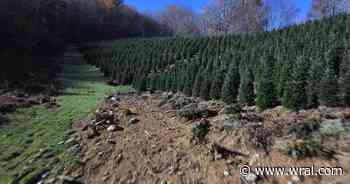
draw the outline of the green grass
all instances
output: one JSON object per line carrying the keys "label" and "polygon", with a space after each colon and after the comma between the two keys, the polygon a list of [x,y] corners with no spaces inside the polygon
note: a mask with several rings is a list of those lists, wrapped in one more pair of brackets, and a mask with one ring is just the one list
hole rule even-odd
{"label": "green grass", "polygon": [[91,112],[95,111],[105,94],[115,91],[126,91],[130,88],[126,86],[113,87],[109,86],[104,83],[102,74],[96,68],[86,65],[77,65],[65,64],[63,73],[61,77],[63,82],[66,87],[63,94],[57,98],[60,107],[56,109],[48,109],[43,105],[35,106],[28,108],[17,109],[17,111],[6,116],[10,121],[0,128],[0,184],[17,183],[32,183],[35,178],[48,171],[53,175],[60,174],[64,168],[71,168],[77,166],[78,153],[75,149],[71,149],[72,145],[67,145],[63,143],[70,138],[72,123],[87,116]]}

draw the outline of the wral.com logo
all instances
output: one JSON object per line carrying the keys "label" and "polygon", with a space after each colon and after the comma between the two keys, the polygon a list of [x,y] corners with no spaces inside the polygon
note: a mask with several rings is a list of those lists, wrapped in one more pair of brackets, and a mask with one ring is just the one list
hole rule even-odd
{"label": "wral.com logo", "polygon": [[257,180],[259,176],[265,176],[263,177],[270,176],[340,176],[344,175],[344,171],[343,168],[339,167],[320,167],[318,168],[313,165],[314,166],[308,167],[254,167],[254,168],[247,165],[242,165],[238,168],[240,169],[241,181],[246,184],[249,184]]}

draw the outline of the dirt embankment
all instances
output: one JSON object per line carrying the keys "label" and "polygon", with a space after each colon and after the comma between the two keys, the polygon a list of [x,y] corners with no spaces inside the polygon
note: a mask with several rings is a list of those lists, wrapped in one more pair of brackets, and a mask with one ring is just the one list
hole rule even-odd
{"label": "dirt embankment", "polygon": [[[348,135],[350,115],[350,109],[319,109],[297,112],[287,112],[280,108],[273,109],[262,113],[256,112],[254,107],[244,108],[238,108],[213,101],[207,102],[194,98],[185,97],[177,94],[161,93],[138,95],[129,93],[112,95],[106,98],[105,104],[89,118],[76,124],[78,133],[75,137],[82,144],[81,161],[82,167],[78,170],[67,174],[78,177],[81,182],[89,184],[116,183],[159,183],[163,184],[232,183],[345,183],[350,180],[350,139]],[[260,166],[282,166],[289,167],[296,166],[305,167],[314,165],[318,167],[342,167],[344,172],[343,176],[317,176],[312,177],[294,176],[259,176],[255,173],[244,177],[239,174],[240,165],[247,165],[253,168]],[[205,128],[207,124],[209,128],[207,133]],[[319,135],[323,139],[318,142]]]}

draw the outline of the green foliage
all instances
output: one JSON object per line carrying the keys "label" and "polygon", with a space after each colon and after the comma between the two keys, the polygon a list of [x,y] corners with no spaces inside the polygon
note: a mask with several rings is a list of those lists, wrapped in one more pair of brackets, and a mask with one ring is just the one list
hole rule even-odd
{"label": "green foliage", "polygon": [[223,84],[224,72],[226,71],[223,69],[218,69],[214,74],[214,79],[211,85],[210,92],[210,98],[213,99],[220,99],[221,95],[221,91]]}
{"label": "green foliage", "polygon": [[306,93],[307,83],[307,66],[302,57],[298,57],[298,59],[295,66],[293,71],[292,76],[287,82],[286,90],[284,91],[283,102],[284,107],[294,110],[296,110],[305,109],[307,104],[307,97]]}
{"label": "green foliage", "polygon": [[326,106],[333,107],[339,105],[338,96],[338,83],[337,78],[334,71],[331,67],[328,66],[320,82],[320,104]]}
{"label": "green foliage", "polygon": [[344,81],[343,85],[344,83],[344,101],[346,105],[350,107],[350,70],[348,70],[345,75]]}
{"label": "green foliage", "polygon": [[315,60],[317,61],[314,61],[310,68],[309,73],[309,78],[306,91],[307,95],[307,107],[310,108],[314,108],[319,106],[319,95],[320,89],[319,89],[322,76],[322,66],[320,62],[321,61]]}
{"label": "green foliage", "polygon": [[235,103],[238,99],[239,103],[251,105],[255,103],[262,109],[271,108],[280,103],[289,108],[295,110],[318,107],[320,104],[329,106],[340,105],[340,97],[348,97],[344,86],[344,90],[339,90],[336,82],[345,79],[343,74],[345,70],[340,66],[344,53],[348,52],[345,48],[350,39],[350,24],[343,24],[350,21],[350,16],[344,14],[298,25],[291,26],[280,30],[256,34],[244,35],[235,35],[211,37],[189,37],[138,39],[122,39],[115,42],[98,44],[96,48],[85,50],[85,56],[91,64],[98,66],[106,75],[121,84],[133,84],[134,88],[179,92],[208,99],[221,99],[227,103]]}
{"label": "green foliage", "polygon": [[232,103],[236,102],[237,97],[238,93],[239,85],[240,82],[239,67],[236,61],[234,61],[230,66],[228,71],[225,77],[224,83],[223,84],[221,96],[224,102],[229,104]]}
{"label": "green foliage", "polygon": [[239,90],[239,98],[238,96],[239,102],[240,104],[245,105],[251,106],[255,104],[254,84],[254,78],[252,73],[250,70],[246,69],[241,76],[242,76],[241,79]]}
{"label": "green foliage", "polygon": [[264,110],[275,106],[277,101],[276,96],[275,89],[273,81],[273,68],[272,62],[273,64],[273,58],[271,57],[263,57],[262,72],[260,78],[258,82],[257,91],[257,100],[256,102],[258,107],[262,110]]}

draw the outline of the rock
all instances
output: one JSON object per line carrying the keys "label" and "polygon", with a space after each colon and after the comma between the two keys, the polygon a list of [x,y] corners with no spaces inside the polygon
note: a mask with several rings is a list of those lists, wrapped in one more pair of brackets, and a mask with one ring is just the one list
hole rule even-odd
{"label": "rock", "polygon": [[223,175],[226,177],[230,175],[229,171],[225,170],[224,171]]}
{"label": "rock", "polygon": [[72,138],[68,139],[65,143],[66,144],[72,144],[76,141],[75,140],[74,138]]}
{"label": "rock", "polygon": [[107,129],[108,132],[112,132],[116,131],[116,126],[114,125],[110,125]]}
{"label": "rock", "polygon": [[129,125],[132,125],[137,123],[140,121],[136,118],[131,118],[128,122]]}
{"label": "rock", "polygon": [[249,164],[251,166],[256,165],[256,164],[260,159],[260,155],[259,154],[256,154],[250,159]]}
{"label": "rock", "polygon": [[181,94],[175,94],[172,98],[167,101],[168,104],[174,109],[180,109],[188,105],[196,102],[194,98],[192,97],[187,97]]}
{"label": "rock", "polygon": [[325,120],[321,123],[320,128],[320,132],[322,135],[331,136],[340,135],[338,134],[345,131],[345,129],[341,119],[334,119],[330,120]]}
{"label": "rock", "polygon": [[217,115],[217,112],[213,111],[210,110],[202,107],[203,108],[200,108],[194,103],[187,105],[181,109],[176,112],[177,116],[182,118],[186,118],[188,120],[192,120],[205,117],[212,117]]}
{"label": "rock", "polygon": [[82,184],[84,183],[72,177],[63,175],[58,177],[59,179],[60,181],[61,179],[62,184]]}
{"label": "rock", "polygon": [[216,112],[218,113],[220,110],[224,108],[225,104],[223,102],[217,101],[211,100],[213,101],[203,101],[199,103],[198,104],[198,108],[201,109],[207,109],[211,111]]}
{"label": "rock", "polygon": [[250,173],[245,176],[244,177],[245,180],[249,183],[255,183],[257,181],[258,177],[257,175],[253,173]]}
{"label": "rock", "polygon": [[223,122],[223,129],[227,131],[231,131],[235,129],[242,128],[243,126],[241,122],[236,120],[230,119],[232,120],[227,120]]}
{"label": "rock", "polygon": [[295,175],[291,177],[291,180],[296,183],[299,182],[300,182],[300,178],[297,176]]}
{"label": "rock", "polygon": [[240,117],[240,120],[244,120],[250,122],[263,122],[264,120],[264,118],[258,114],[253,112],[248,112],[250,113],[242,113]]}

